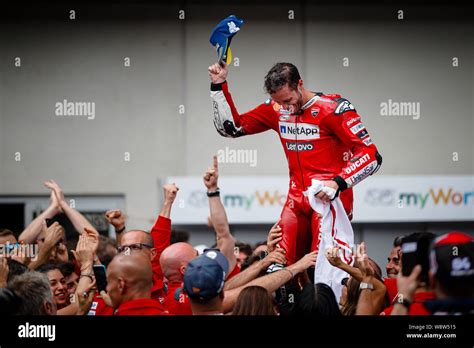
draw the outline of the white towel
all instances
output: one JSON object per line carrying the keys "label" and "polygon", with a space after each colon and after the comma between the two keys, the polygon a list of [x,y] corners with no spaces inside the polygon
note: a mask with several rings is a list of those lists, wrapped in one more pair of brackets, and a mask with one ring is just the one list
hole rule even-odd
{"label": "white towel", "polygon": [[304,193],[308,198],[310,204],[314,211],[321,215],[319,252],[317,257],[314,280],[317,283],[321,282],[330,286],[333,290],[338,302],[341,295],[342,287],[341,282],[343,278],[348,277],[347,273],[331,265],[328,261],[325,255],[325,250],[334,247],[340,247],[342,252],[341,258],[346,264],[353,265],[354,260],[353,251],[354,237],[352,227],[339,196],[330,202],[324,202],[314,196],[321,191],[325,192],[331,199],[335,196],[336,190],[323,185],[321,181],[312,178],[312,185]]}

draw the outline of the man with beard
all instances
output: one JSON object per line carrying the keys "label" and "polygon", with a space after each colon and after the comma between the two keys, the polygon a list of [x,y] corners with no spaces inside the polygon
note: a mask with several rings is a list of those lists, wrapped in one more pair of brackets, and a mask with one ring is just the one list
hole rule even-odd
{"label": "man with beard", "polygon": [[[336,94],[315,93],[306,88],[295,65],[288,63],[276,63],[265,76],[265,89],[271,98],[254,109],[242,114],[237,111],[229,91],[227,81],[228,67],[223,61],[210,66],[208,70],[211,78],[211,96],[214,112],[214,125],[220,135],[233,138],[258,133],[272,129],[279,135],[288,161],[290,181],[288,197],[281,214],[279,225],[283,233],[280,245],[286,252],[285,256],[289,264],[293,263],[311,250],[318,250],[320,217],[311,207],[304,193],[312,184],[313,179],[320,180],[325,187],[315,196],[324,202],[331,201],[327,188],[334,190],[341,200],[347,214],[351,219],[353,199],[352,187],[370,175],[374,174],[381,165],[382,159],[354,107],[349,101]],[[346,263],[351,263],[350,255],[343,255]],[[333,222],[338,217],[332,209]],[[346,244],[341,247],[351,247]]]}

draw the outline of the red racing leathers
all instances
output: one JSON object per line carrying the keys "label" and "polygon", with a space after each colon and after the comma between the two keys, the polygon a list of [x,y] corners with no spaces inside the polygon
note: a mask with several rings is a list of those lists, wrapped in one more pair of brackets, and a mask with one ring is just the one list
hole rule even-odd
{"label": "red racing leathers", "polygon": [[317,214],[313,211],[303,193],[310,186],[313,178],[320,180],[334,180],[339,186],[340,197],[348,216],[352,218],[352,186],[376,172],[381,165],[382,159],[371,139],[359,116],[350,102],[339,95],[318,93],[303,106],[299,115],[292,114],[270,99],[246,113],[239,114],[228,90],[227,82],[219,84],[211,84],[211,96],[214,112],[214,124],[217,130],[222,136],[233,137],[259,133],[271,129],[279,135],[288,161],[290,182],[287,200],[281,214],[280,226],[284,236],[279,245],[285,249],[288,264],[293,263],[310,251],[319,248],[319,223]]}

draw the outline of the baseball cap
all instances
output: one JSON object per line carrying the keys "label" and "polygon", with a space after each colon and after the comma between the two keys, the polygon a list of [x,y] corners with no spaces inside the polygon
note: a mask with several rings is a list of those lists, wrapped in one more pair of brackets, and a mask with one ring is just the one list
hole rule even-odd
{"label": "baseball cap", "polygon": [[430,255],[430,270],[440,282],[444,284],[470,281],[474,281],[474,238],[464,233],[456,231],[452,231],[435,239]]}
{"label": "baseball cap", "polygon": [[184,275],[184,289],[187,295],[192,299],[197,299],[204,300],[214,298],[222,291],[229,264],[227,258],[217,249],[206,249],[201,255],[189,262]]}
{"label": "baseball cap", "polygon": [[221,60],[225,61],[229,64],[229,58],[231,59],[230,45],[233,37],[239,30],[244,21],[238,18],[234,15],[230,15],[219,23],[213,30],[211,34],[210,41],[211,44],[216,47],[219,62]]}

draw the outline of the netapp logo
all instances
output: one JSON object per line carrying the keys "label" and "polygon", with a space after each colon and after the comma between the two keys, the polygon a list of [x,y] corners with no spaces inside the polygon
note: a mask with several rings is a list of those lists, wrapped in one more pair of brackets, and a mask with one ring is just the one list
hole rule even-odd
{"label": "netapp logo", "polygon": [[320,138],[319,130],[319,126],[313,124],[303,123],[296,125],[295,123],[283,122],[279,122],[279,127],[281,138],[285,139],[294,140],[311,140],[315,139]]}
{"label": "netapp logo", "polygon": [[313,143],[308,142],[302,143],[290,142],[286,142],[286,146],[289,151],[309,151],[314,149],[314,147]]}
{"label": "netapp logo", "polygon": [[18,337],[23,338],[48,338],[48,341],[55,341],[55,325],[37,325],[27,323],[18,327]]}

